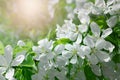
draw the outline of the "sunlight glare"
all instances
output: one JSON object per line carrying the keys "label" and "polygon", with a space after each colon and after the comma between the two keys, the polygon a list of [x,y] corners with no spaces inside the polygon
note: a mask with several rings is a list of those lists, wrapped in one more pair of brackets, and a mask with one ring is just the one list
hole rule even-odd
{"label": "sunlight glare", "polygon": [[13,23],[18,24],[16,23],[20,24],[18,23],[22,24],[20,23],[24,24],[23,23],[31,25],[32,24],[36,24],[36,26],[38,22],[41,23],[45,23],[46,19],[47,18],[48,18],[47,4],[47,0],[14,0],[12,4],[12,8],[10,8],[11,10],[10,11],[12,12],[9,12],[13,15],[12,16],[13,21],[16,21]]}
{"label": "sunlight glare", "polygon": [[18,4],[19,4],[18,7],[22,15],[26,16],[28,19],[29,17],[32,18],[39,14],[39,13],[42,8],[41,9],[42,5],[40,1],[39,3],[39,0],[20,0]]}

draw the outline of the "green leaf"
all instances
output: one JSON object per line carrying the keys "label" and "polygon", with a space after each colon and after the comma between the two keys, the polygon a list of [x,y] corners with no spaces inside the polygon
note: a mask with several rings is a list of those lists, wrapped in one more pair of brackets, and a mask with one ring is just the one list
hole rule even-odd
{"label": "green leaf", "polygon": [[31,77],[33,74],[37,72],[37,67],[36,66],[38,65],[36,65],[34,60],[33,57],[34,54],[30,53],[31,54],[27,54],[25,59],[22,64],[18,67],[16,67],[15,78],[17,78],[17,80],[32,80]]}
{"label": "green leaf", "polygon": [[85,69],[84,70],[87,80],[96,80],[96,77],[89,66],[85,66]]}
{"label": "green leaf", "polygon": [[32,68],[20,68],[22,69],[19,68],[17,69],[16,70],[15,75],[14,75],[17,80],[32,80],[31,77],[33,75],[32,70]]}
{"label": "green leaf", "polygon": [[27,54],[25,59],[21,65],[19,66],[23,67],[34,68],[36,70],[37,70],[34,59],[33,60],[33,55],[31,54]]}
{"label": "green leaf", "polygon": [[120,63],[120,54],[116,54],[113,58],[113,61],[116,63]]}
{"label": "green leaf", "polygon": [[90,17],[91,17],[91,21],[92,21],[96,22],[99,26],[101,28],[106,28],[107,27],[106,20],[107,17],[104,15],[98,15],[100,16],[91,14]]}
{"label": "green leaf", "polygon": [[62,38],[54,42],[53,46],[55,47],[56,46],[60,44],[64,44],[71,43],[73,42],[69,39],[67,38]]}
{"label": "green leaf", "polygon": [[29,48],[31,48],[33,46],[33,42],[31,41],[27,41],[26,43],[26,47]]}
{"label": "green leaf", "polygon": [[92,2],[95,3],[95,0],[87,0]]}
{"label": "green leaf", "polygon": [[23,51],[27,51],[28,52],[32,50],[33,42],[32,41],[28,41],[27,43],[26,41],[26,45],[21,47],[17,46],[16,46],[14,50],[14,54],[16,54]]}

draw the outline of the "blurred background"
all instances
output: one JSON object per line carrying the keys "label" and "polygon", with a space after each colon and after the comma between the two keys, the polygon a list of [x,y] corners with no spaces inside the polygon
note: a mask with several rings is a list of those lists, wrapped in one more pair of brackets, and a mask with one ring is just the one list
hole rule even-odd
{"label": "blurred background", "polygon": [[24,41],[28,40],[32,40],[33,42],[37,42],[39,40],[43,38],[48,37],[51,39],[54,39],[55,37],[55,32],[56,24],[62,25],[64,23],[64,19],[66,19],[67,12],[65,8],[66,4],[66,0],[0,0],[0,41],[2,41],[5,45],[9,44],[11,45],[15,45],[18,40],[24,40]]}
{"label": "blurred background", "polygon": [[[73,12],[74,8],[80,6],[78,6],[80,1],[78,0],[0,0],[0,40],[4,45],[8,45],[9,44],[13,46],[16,45],[16,44],[18,40],[31,41],[35,43],[41,39],[46,37],[54,40],[56,35],[55,34],[56,25],[58,24],[61,26],[64,22],[65,19],[70,19],[77,20],[72,18],[76,17],[75,16]],[[74,22],[76,23],[80,20],[76,21]]]}
{"label": "blurred background", "polygon": [[19,40],[33,40],[31,41],[36,42],[41,39],[46,37],[46,36],[52,39],[54,39],[55,35],[55,32],[56,24],[62,25],[64,21],[65,18],[66,20],[66,16],[67,12],[65,8],[66,4],[66,0],[8,0],[0,0],[0,41],[2,41],[6,46],[7,44],[14,45]]}

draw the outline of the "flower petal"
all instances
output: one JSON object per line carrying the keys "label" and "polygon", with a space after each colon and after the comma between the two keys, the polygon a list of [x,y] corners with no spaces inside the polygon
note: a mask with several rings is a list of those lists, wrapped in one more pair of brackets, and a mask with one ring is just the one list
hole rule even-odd
{"label": "flower petal", "polygon": [[36,54],[33,58],[38,61],[40,60],[40,56],[42,56],[40,54]]}
{"label": "flower petal", "polygon": [[90,47],[88,46],[81,46],[82,52],[83,50],[84,55],[89,55],[91,51]]}
{"label": "flower petal", "polygon": [[5,58],[3,57],[5,56],[0,55],[0,66],[7,66],[7,63]]}
{"label": "flower petal", "polygon": [[85,12],[80,12],[79,11],[78,16],[79,19],[82,24],[87,24],[87,26],[90,22],[90,17],[87,15],[83,13]]}
{"label": "flower petal", "polygon": [[109,52],[112,52],[115,47],[113,44],[107,41],[106,40],[104,48],[105,50],[109,50]]}
{"label": "flower petal", "polygon": [[117,22],[117,16],[111,16],[113,17],[109,17],[111,18],[106,21],[108,26],[111,28],[115,26]]}
{"label": "flower petal", "polygon": [[47,54],[47,58],[50,60],[51,58],[52,60],[54,56],[55,55],[51,52]]}
{"label": "flower petal", "polygon": [[65,49],[66,49],[70,51],[74,50],[73,49],[73,45],[69,44],[67,44],[65,45]]}
{"label": "flower petal", "polygon": [[99,62],[97,57],[93,54],[91,55],[87,55],[88,58],[91,63],[92,65],[93,63],[93,65],[98,63]]}
{"label": "flower petal", "polygon": [[6,72],[7,68],[8,67],[0,67],[0,74],[4,74]]}
{"label": "flower petal", "polygon": [[0,80],[6,80],[4,76],[0,74]]}
{"label": "flower petal", "polygon": [[84,70],[80,70],[77,74],[74,80],[86,80],[86,76]]}
{"label": "flower petal", "polygon": [[64,66],[66,62],[66,59],[62,56],[58,56],[56,61],[56,65],[60,67],[60,66]]}
{"label": "flower petal", "polygon": [[95,45],[95,47],[99,50],[104,48],[105,44],[105,40],[103,39],[98,39]]}
{"label": "flower petal", "polygon": [[47,63],[47,59],[48,61],[46,54],[43,53],[39,55],[40,62],[45,63]]}
{"label": "flower petal", "polygon": [[32,80],[42,80],[46,73],[44,69],[40,67],[39,68],[39,72],[34,75],[32,75]]}
{"label": "flower petal", "polygon": [[76,64],[77,62],[77,56],[75,54],[70,61],[71,64]]}
{"label": "flower petal", "polygon": [[100,7],[105,7],[105,1],[103,0],[96,0],[95,3],[96,6],[102,8]]}
{"label": "flower petal", "polygon": [[13,66],[17,66],[21,64],[24,60],[25,58],[25,53],[27,52],[21,52],[23,53],[19,53],[14,60],[13,60],[11,65]]}
{"label": "flower petal", "polygon": [[88,30],[88,26],[84,24],[82,24],[78,26],[78,30],[82,33],[86,32]]}
{"label": "flower petal", "polygon": [[54,50],[56,52],[54,53],[61,54],[64,49],[65,48],[63,44],[59,44],[61,45],[57,45]]}
{"label": "flower petal", "polygon": [[108,0],[107,2],[107,6],[109,6],[114,3],[114,0]]}
{"label": "flower petal", "polygon": [[107,77],[108,78],[110,79],[108,80],[117,80],[115,79],[120,80],[116,78],[118,77],[117,74],[115,72],[115,64],[114,64],[110,61],[111,62],[103,63],[102,66],[102,70],[103,76]]}
{"label": "flower petal", "polygon": [[25,43],[21,40],[20,39],[17,43],[17,46],[21,46],[19,47],[25,46]]}
{"label": "flower petal", "polygon": [[92,72],[98,76],[101,76],[101,70],[99,66],[97,65],[91,65]]}
{"label": "flower petal", "polygon": [[107,28],[109,29],[104,30],[101,36],[103,38],[105,38],[112,33],[112,29],[111,28]]}
{"label": "flower petal", "polygon": [[32,49],[36,54],[37,52],[37,54],[41,52],[41,51],[40,47],[34,46],[33,45]]}
{"label": "flower petal", "polygon": [[105,62],[109,62],[111,59],[108,53],[102,51],[98,51],[96,54],[96,55],[100,60]]}
{"label": "flower petal", "polygon": [[83,41],[84,44],[90,47],[94,47],[94,45],[95,45],[93,40],[90,36],[86,36]]}
{"label": "flower petal", "polygon": [[66,58],[67,59],[71,58],[72,57],[72,53],[68,51],[63,51],[62,54],[62,56]]}
{"label": "flower petal", "polygon": [[10,68],[5,75],[5,76],[8,80],[12,80],[14,75],[14,69]]}
{"label": "flower petal", "polygon": [[79,34],[75,43],[80,44],[82,41],[82,36],[83,35]]}
{"label": "flower petal", "polygon": [[4,56],[6,60],[8,65],[11,63],[13,56],[13,50],[11,46],[9,45],[5,47],[5,52]]}
{"label": "flower petal", "polygon": [[52,47],[53,41],[51,39],[50,41],[46,38],[44,39],[43,39],[39,41],[38,40],[39,47],[41,47],[47,49],[52,49],[53,45]]}
{"label": "flower petal", "polygon": [[100,36],[100,29],[97,23],[93,22],[90,24],[90,26],[91,30],[94,35],[98,37]]}
{"label": "flower petal", "polygon": [[66,33],[67,37],[68,38],[72,41],[75,41],[77,37],[78,33],[70,32],[67,34]]}
{"label": "flower petal", "polygon": [[81,48],[81,46],[78,50],[77,54],[79,54],[77,55],[83,59],[85,58],[85,54]]}

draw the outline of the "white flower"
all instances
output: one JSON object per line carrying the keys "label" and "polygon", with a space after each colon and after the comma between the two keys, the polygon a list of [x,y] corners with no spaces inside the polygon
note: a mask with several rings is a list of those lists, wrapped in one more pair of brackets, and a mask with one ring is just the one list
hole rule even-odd
{"label": "white flower", "polygon": [[66,61],[68,60],[62,56],[61,57],[60,55],[56,57],[54,66],[60,68],[66,65],[68,63]]}
{"label": "white flower", "polygon": [[76,8],[74,9],[74,13],[78,13],[76,14],[80,13],[78,12],[85,13],[87,16],[90,12],[91,14],[92,9],[91,11],[93,4],[92,2],[89,2],[85,0],[77,0],[79,1],[76,0]]}
{"label": "white flower", "polygon": [[72,24],[72,20],[65,20],[65,23],[61,28],[58,24],[57,27],[56,31],[58,31],[56,33],[57,39],[62,38],[68,38],[73,41],[75,41],[77,37],[78,34],[76,25],[73,23]]}
{"label": "white flower", "polygon": [[88,14],[85,14],[86,12],[79,11],[78,16],[79,19],[82,24],[87,24],[87,26],[90,22],[90,18]]}
{"label": "white flower", "polygon": [[54,50],[55,54],[61,54],[62,52],[65,48],[66,47],[62,44],[58,45],[57,45]]}
{"label": "white flower", "polygon": [[67,80],[66,74],[66,70],[63,68],[59,71],[53,67],[52,69],[48,70],[49,79],[52,80],[56,79],[54,78],[56,77],[60,80]]}
{"label": "white flower", "polygon": [[45,69],[42,67],[40,66],[43,65],[39,63],[38,66],[38,72],[34,75],[32,76],[32,80],[40,80],[44,79],[45,74],[46,76],[46,72]]}
{"label": "white flower", "polygon": [[38,42],[39,46],[33,46],[32,50],[33,48],[33,50],[36,54],[36,56],[34,58],[35,60],[40,61],[41,64],[45,70],[49,69],[49,67],[50,69],[53,63],[51,62],[54,57],[54,53],[52,51],[53,45],[53,41],[49,41],[48,39],[44,39],[42,40],[41,40]]}
{"label": "white flower", "polygon": [[[110,28],[107,29],[103,31],[102,35],[100,37],[101,32],[99,26],[94,22],[92,22],[90,26],[91,30],[93,34],[93,36],[88,35],[84,38],[83,43],[87,46],[91,48],[87,48],[88,52],[87,52],[84,50],[83,50],[86,55],[91,63],[93,64],[97,64],[99,61],[102,62],[107,62],[111,59],[109,55],[109,53],[111,53],[113,51],[114,47],[114,45],[113,45],[109,42],[104,40],[104,38],[111,34],[112,33],[112,29]],[[102,51],[102,49],[108,50],[110,52],[108,53],[104,51]],[[88,49],[92,48],[91,49],[91,50]]]}
{"label": "white flower", "polygon": [[48,51],[46,50],[51,50],[53,46],[52,47],[53,41],[51,40],[49,41],[48,39],[45,39],[38,41],[39,47],[43,49],[42,52],[44,52],[44,50]]}
{"label": "white flower", "polygon": [[105,38],[111,34],[112,33],[112,29],[111,28],[107,28],[107,29],[103,31],[102,35],[100,37],[101,32],[99,27],[98,24],[97,24],[94,22],[93,21],[90,25],[91,30],[93,34],[96,38],[101,38],[99,37],[104,38]]}
{"label": "white flower", "polygon": [[48,39],[45,39],[41,40],[38,42],[39,46],[34,46],[33,45],[32,50],[36,53],[35,60],[40,60],[40,57],[41,59],[43,55],[45,55],[49,58],[47,59],[53,58],[52,47],[53,49],[53,41],[49,41]]}
{"label": "white flower", "polygon": [[68,19],[74,19],[75,16],[73,12],[71,12],[67,15]]}
{"label": "white flower", "polygon": [[103,0],[95,0],[95,6],[98,6],[96,7],[102,8],[106,6],[105,3],[105,1]]}
{"label": "white flower", "polygon": [[81,48],[78,44],[74,43],[73,45],[69,44],[66,44],[65,46],[65,50],[62,52],[62,56],[66,58],[67,60],[71,58],[70,63],[75,64],[77,63],[77,55],[83,59],[85,58],[84,55],[84,54]]}
{"label": "white flower", "polygon": [[88,25],[82,24],[80,25],[78,25],[78,30],[82,33],[86,32],[88,29]]}
{"label": "white flower", "polygon": [[15,70],[14,72],[14,69],[10,68],[12,69],[9,69],[7,73],[6,72],[5,77],[9,80],[15,80],[15,78],[13,78]]}
{"label": "white flower", "polygon": [[120,2],[115,4],[114,3],[111,7],[110,5],[111,10],[110,14],[112,15],[118,13],[119,13],[120,6]]}
{"label": "white flower", "polygon": [[69,19],[73,19],[75,16],[74,12],[73,11],[73,7],[69,6],[65,6],[65,8],[68,14],[67,15],[68,20]]}
{"label": "white flower", "polygon": [[45,76],[48,75],[47,77],[51,80],[54,80],[56,76],[59,80],[66,80],[67,78],[66,77],[66,73],[64,72],[66,72],[65,68],[63,68],[59,71],[54,67],[53,67],[50,69],[46,70],[43,68],[41,63],[39,63],[38,66],[38,73],[36,73],[36,74],[32,76],[32,80],[41,80],[45,79]]}
{"label": "white flower", "polygon": [[64,50],[65,50],[65,46],[63,44],[59,44],[61,45],[57,45],[54,49],[54,52],[56,56],[54,58],[55,62],[54,66],[56,67],[60,67],[59,68],[63,66],[65,66],[67,59],[65,58],[61,55]]}
{"label": "white flower", "polygon": [[108,0],[106,3],[107,7],[106,5],[106,9],[104,13],[106,14],[109,13],[111,15],[115,15],[120,13],[119,11],[120,7],[120,1],[118,0]]}
{"label": "white flower", "polygon": [[106,8],[106,5],[104,0],[95,0],[95,4],[91,7],[94,7],[92,9],[92,13],[96,15],[99,15],[103,13]]}
{"label": "white flower", "polygon": [[71,22],[73,21],[71,20],[69,21],[65,21],[65,23],[62,27],[58,26],[57,27],[56,32],[57,30],[56,36],[57,34],[57,39],[64,38],[68,38],[72,41],[74,41],[78,44],[80,44],[82,41],[82,33],[86,32],[88,29],[88,25],[84,24],[82,24],[77,26]]}
{"label": "white flower", "polygon": [[114,3],[114,0],[108,0],[107,2],[107,6],[109,6]]}
{"label": "white flower", "polygon": [[14,59],[11,64],[13,66],[17,66],[23,62],[25,58],[25,53],[27,52],[20,52],[22,53],[17,53],[16,57]]}
{"label": "white flower", "polygon": [[103,72],[104,77],[109,79],[110,80],[120,80],[116,78],[118,78],[118,77],[117,73],[115,69],[115,63],[111,61],[110,62],[104,63],[102,63],[102,68],[101,68]]}
{"label": "white flower", "polygon": [[[89,60],[92,64],[96,64],[100,61],[101,62],[107,62],[111,59],[108,53],[104,51],[101,50],[106,48],[104,47],[108,44],[106,43],[108,42],[102,39],[98,40],[94,43],[94,41],[88,37],[87,39],[87,36],[84,40],[84,44],[85,44],[91,48],[90,52],[91,51],[88,55],[88,53],[88,52],[84,54],[87,54],[86,56],[87,56]],[[106,50],[110,50],[108,49],[112,46],[112,51],[114,49],[114,48],[112,44],[110,43],[109,43],[111,46],[107,46],[106,49]],[[92,43],[89,43],[89,39],[91,42]],[[92,46],[89,45],[92,44]],[[88,43],[87,44],[87,42],[88,42]],[[91,54],[90,55],[90,53],[91,53]],[[111,52],[111,51],[110,51],[110,52]]]}
{"label": "white flower", "polygon": [[5,73],[5,77],[9,80],[13,80],[14,78],[13,79],[14,72],[14,68],[13,70],[12,66],[17,66],[21,64],[25,58],[25,53],[27,52],[22,52],[18,54],[17,54],[15,58],[13,58],[13,51],[11,46],[9,45],[5,47],[5,51],[4,55],[0,55],[0,60],[1,58],[0,63],[0,70],[2,70],[1,74],[2,73]]}
{"label": "white flower", "polygon": [[17,43],[17,46],[21,46],[19,47],[25,46],[25,43],[21,40],[20,39]]}

